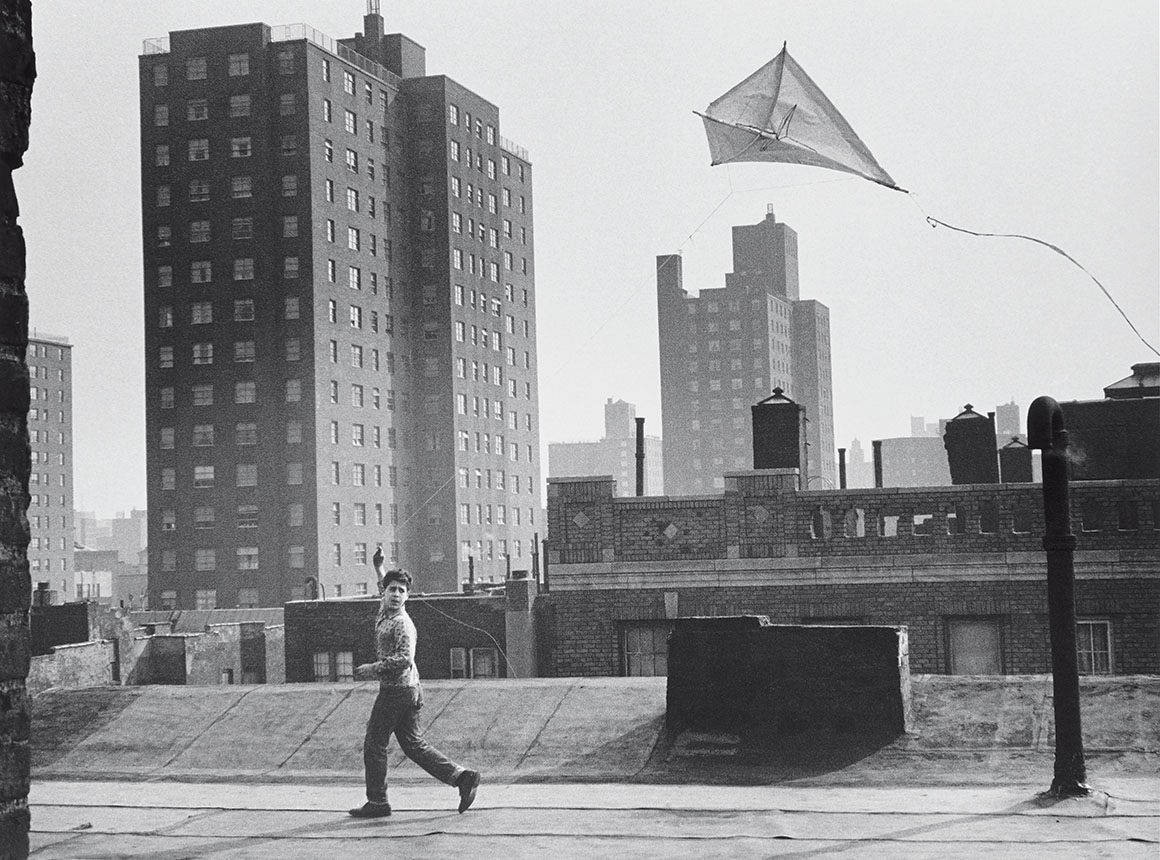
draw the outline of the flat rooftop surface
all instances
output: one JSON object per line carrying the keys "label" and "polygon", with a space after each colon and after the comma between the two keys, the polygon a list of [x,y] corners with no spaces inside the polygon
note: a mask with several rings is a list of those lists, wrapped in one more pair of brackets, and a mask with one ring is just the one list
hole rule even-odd
{"label": "flat rooftop surface", "polygon": [[41,860],[96,860],[100,858],[187,858],[295,860],[299,858],[545,858],[727,858],[815,857],[870,858],[995,858],[999,860],[1057,857],[1155,860],[1160,847],[1160,794],[1155,780],[1119,779],[1089,797],[1058,801],[1036,798],[1037,786],[963,787],[837,787],[483,783],[473,809],[457,815],[454,790],[427,779],[391,786],[392,817],[369,821],[350,818],[345,810],[363,801],[357,785],[248,785],[157,782],[36,782],[32,789],[32,857]]}
{"label": "flat rooftop surface", "polygon": [[735,735],[664,732],[665,678],[588,678],[424,682],[427,739],[485,777],[475,807],[465,815],[455,813],[456,792],[430,779],[395,750],[390,773],[393,817],[368,822],[350,818],[345,811],[363,801],[361,741],[377,687],[364,683],[194,687],[114,687],[46,691],[33,700],[32,858],[223,858],[500,857],[894,857],[1157,857],[1160,847],[1160,676],[1084,679],[1080,688],[1090,797],[1062,800],[1041,797],[1053,778],[1054,743],[1050,676],[985,677],[913,676],[913,732],[883,741],[801,734],[757,750]]}

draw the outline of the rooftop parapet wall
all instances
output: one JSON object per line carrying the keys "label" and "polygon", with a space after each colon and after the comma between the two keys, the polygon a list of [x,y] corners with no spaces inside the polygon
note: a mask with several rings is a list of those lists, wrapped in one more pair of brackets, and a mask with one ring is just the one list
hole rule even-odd
{"label": "rooftop parapet wall", "polygon": [[[553,564],[743,558],[778,558],[967,553],[1042,552],[1043,519],[1042,490],[1039,484],[997,484],[918,488],[890,488],[796,491],[788,469],[728,474],[725,493],[719,496],[614,498],[611,477],[549,479],[549,561]],[[1157,535],[1160,530],[1160,480],[1135,480],[1074,482],[1071,486],[1072,527],[1080,550],[1113,550],[1159,558]]]}

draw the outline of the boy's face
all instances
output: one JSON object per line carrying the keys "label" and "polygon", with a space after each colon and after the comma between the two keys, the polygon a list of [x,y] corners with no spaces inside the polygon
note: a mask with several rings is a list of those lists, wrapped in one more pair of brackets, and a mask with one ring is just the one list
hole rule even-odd
{"label": "boy's face", "polygon": [[386,583],[384,590],[384,600],[388,608],[393,611],[401,609],[405,604],[408,594],[407,586],[402,582],[393,580]]}

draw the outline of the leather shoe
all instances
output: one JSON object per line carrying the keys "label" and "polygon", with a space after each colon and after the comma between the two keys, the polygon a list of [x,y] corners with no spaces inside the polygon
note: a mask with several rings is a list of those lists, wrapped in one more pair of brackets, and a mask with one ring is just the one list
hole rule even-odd
{"label": "leather shoe", "polygon": [[462,773],[456,783],[460,797],[458,812],[463,813],[471,806],[475,799],[477,790],[481,779],[479,772],[468,770]]}
{"label": "leather shoe", "polygon": [[377,803],[368,801],[360,807],[354,808],[349,810],[349,815],[356,818],[374,818],[390,816],[392,812],[389,803]]}

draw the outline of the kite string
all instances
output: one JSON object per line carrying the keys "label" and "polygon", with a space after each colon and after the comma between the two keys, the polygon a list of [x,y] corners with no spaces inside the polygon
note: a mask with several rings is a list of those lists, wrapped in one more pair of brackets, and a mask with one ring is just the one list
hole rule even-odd
{"label": "kite string", "polygon": [[1021,239],[1041,245],[1053,251],[1066,259],[1088,276],[1099,288],[1119,313],[1140,341],[1153,353],[1160,357],[1160,352],[1144,337],[1104,285],[1088,270],[1074,258],[1060,247],[1038,238],[1023,234],[980,232],[970,230],[949,224],[928,214],[918,201],[913,193],[907,194],[923,214],[926,221],[933,228],[941,226],[954,231],[973,236],[980,237]]}

